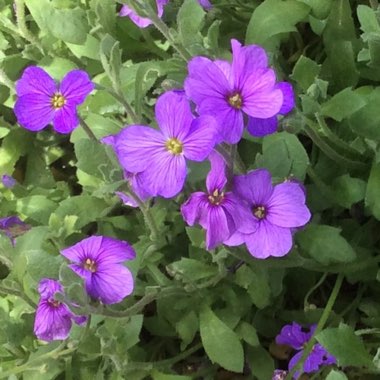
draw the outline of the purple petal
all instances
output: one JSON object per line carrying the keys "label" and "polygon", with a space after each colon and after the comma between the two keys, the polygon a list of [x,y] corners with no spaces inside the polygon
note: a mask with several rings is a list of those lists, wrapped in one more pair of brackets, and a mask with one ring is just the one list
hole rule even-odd
{"label": "purple petal", "polygon": [[68,267],[76,274],[80,277],[84,279],[88,279],[91,278],[92,272],[84,268],[83,264],[69,264]]}
{"label": "purple petal", "polygon": [[119,160],[124,169],[130,172],[138,173],[143,171],[150,166],[153,162],[161,157],[163,153],[167,153],[165,146],[165,138],[160,132],[149,127],[134,125],[125,128],[117,135],[115,149]]}
{"label": "purple petal", "polygon": [[53,126],[55,130],[59,133],[66,134],[71,132],[79,125],[79,121],[77,113],[75,106],[71,106],[68,104],[54,112],[53,122]]}
{"label": "purple petal", "polygon": [[248,202],[252,206],[257,206],[266,205],[272,194],[273,190],[271,179],[271,174],[265,169],[256,169],[258,170],[250,171],[247,175],[235,176],[233,184],[234,188],[234,192],[240,197]]}
{"label": "purple petal", "polygon": [[196,192],[191,194],[189,198],[181,207],[181,212],[184,219],[188,225],[192,226],[197,223],[201,224],[203,226],[207,225],[207,208],[208,204],[207,195],[202,192]]}
{"label": "purple petal", "polygon": [[102,236],[93,236],[88,238],[87,238],[80,241],[74,245],[61,251],[60,253],[69,260],[75,263],[81,263],[88,258],[95,260],[97,257],[101,247],[102,243]]}
{"label": "purple petal", "polygon": [[[97,264],[101,269],[101,266],[106,265],[112,264],[121,263],[127,260],[133,260],[136,256],[134,249],[125,241],[103,236],[97,257]],[[81,241],[87,244],[91,240],[94,236]]]}
{"label": "purple petal", "polygon": [[[291,360],[289,362],[288,366],[288,370],[291,371],[291,369],[297,365],[297,364],[301,359],[303,355],[303,350],[301,350],[293,356]],[[294,379],[299,379],[300,373],[300,371],[299,370],[295,372],[293,376]]]}
{"label": "purple petal", "polygon": [[276,338],[276,344],[286,345],[298,350],[302,349],[306,343],[310,340],[317,325],[310,326],[312,327],[306,329],[296,322],[291,323],[293,324],[286,325],[282,328],[280,334]]}
{"label": "purple petal", "polygon": [[206,181],[206,185],[207,189],[210,194],[217,190],[221,192],[225,186],[227,182],[226,171],[226,164],[224,158],[220,154],[215,151],[212,151],[209,157],[209,160],[211,164],[211,169],[207,176]]}
{"label": "purple petal", "polygon": [[214,249],[217,245],[221,244],[231,236],[226,215],[224,211],[223,207],[217,206],[210,206],[209,208],[207,225],[208,224],[206,235],[206,246],[207,250]]}
{"label": "purple petal", "polygon": [[267,55],[265,51],[262,47],[255,45],[251,45],[243,47],[238,40],[232,39],[231,43],[233,58],[232,66],[232,70],[234,78],[235,88],[240,89],[244,86],[250,75],[255,71],[262,69],[266,69],[268,65],[268,60]]}
{"label": "purple petal", "polygon": [[224,101],[227,105],[225,98],[231,91],[231,89],[228,80],[221,69],[213,62],[207,58],[203,57],[195,57],[189,62],[188,67],[189,75],[185,81],[185,85],[184,85],[187,96],[191,98],[198,106],[204,101],[212,104],[215,99]]}
{"label": "purple petal", "polygon": [[183,188],[187,172],[186,164],[184,156],[182,154],[174,155],[166,151],[157,155],[151,160],[150,167],[145,170],[141,175],[143,180],[148,186],[153,196],[159,195],[165,198],[171,198],[178,194]]}
{"label": "purple petal", "polygon": [[265,220],[261,220],[257,225],[256,231],[246,236],[246,243],[248,250],[251,254],[253,256],[260,259],[264,259],[272,256],[277,257],[281,257],[287,254],[292,249],[292,236],[290,228],[284,228],[273,225]]}
{"label": "purple petal", "polygon": [[124,205],[126,205],[134,208],[138,207],[138,203],[130,196],[121,192],[115,192],[116,195],[120,198]]}
{"label": "purple petal", "polygon": [[120,264],[113,264],[102,268],[102,270],[95,273],[85,282],[86,290],[91,297],[95,299],[100,299],[101,302],[105,304],[112,304],[120,302],[127,296],[133,292],[134,286],[133,276],[127,268]]}
{"label": "purple petal", "polygon": [[215,143],[215,138],[218,128],[216,121],[212,116],[201,116],[196,119],[192,122],[191,128],[187,136],[183,141],[184,147],[184,154],[187,159],[195,161],[202,161],[207,158],[214,147]]}
{"label": "purple petal", "polygon": [[47,300],[41,300],[37,307],[34,325],[34,332],[38,339],[47,341],[58,340],[64,340],[68,338],[72,323],[68,311],[67,307],[63,304],[56,307],[51,305]]}
{"label": "purple petal", "polygon": [[281,227],[286,227],[290,228],[303,226],[310,220],[311,216],[310,212],[305,204],[305,195],[298,183],[286,182],[275,186],[272,194],[268,202],[268,210],[266,218],[268,222]]}
{"label": "purple petal", "polygon": [[231,63],[225,60],[222,60],[218,59],[213,61],[216,66],[222,71],[224,75],[227,79],[229,83],[231,88],[235,87],[234,86],[232,75],[232,68]]}
{"label": "purple petal", "polygon": [[54,111],[51,102],[51,98],[44,94],[36,93],[31,93],[22,96],[18,98],[15,104],[14,108],[14,112],[17,118],[18,123],[23,127],[29,130],[33,131],[37,131],[41,130],[49,124],[52,120],[54,116]]}
{"label": "purple petal", "polygon": [[278,114],[283,103],[283,94],[281,90],[275,88],[276,75],[274,71],[270,69],[266,70],[258,70],[248,77],[242,88],[241,93],[243,100],[242,110],[250,116],[260,118],[268,118]]}
{"label": "purple petal", "polygon": [[241,245],[245,243],[245,234],[242,233],[238,231],[235,231],[228,239],[224,241],[224,244],[228,246],[237,246]]}
{"label": "purple petal", "polygon": [[283,95],[283,103],[281,108],[279,112],[280,114],[284,115],[288,113],[294,109],[295,105],[295,96],[294,92],[293,87],[290,83],[286,82],[279,82],[276,86],[276,88],[280,89],[282,91]]}
{"label": "purple petal", "polygon": [[249,133],[255,137],[263,137],[267,135],[275,133],[277,131],[278,123],[277,116],[275,116],[268,118],[264,119],[249,117],[248,122],[247,128]]}
{"label": "purple petal", "polygon": [[152,22],[149,18],[139,16],[134,10],[127,5],[123,5],[120,11],[119,15],[122,17],[128,16],[131,20],[133,22],[139,27],[141,28],[145,28],[153,23]]}
{"label": "purple petal", "polygon": [[198,0],[199,4],[207,10],[210,10],[212,8],[212,4],[208,1],[210,0]]}
{"label": "purple petal", "polygon": [[39,67],[33,66],[28,66],[24,71],[21,77],[16,84],[16,92],[19,97],[30,94],[45,95],[45,97],[49,97],[53,96],[57,89],[57,87],[54,81],[46,71]]}
{"label": "purple petal", "polygon": [[52,279],[46,278],[40,281],[38,285],[38,291],[41,297],[41,298],[45,298],[47,299],[53,297],[58,292],[62,293],[63,291],[62,285],[57,281]]}
{"label": "purple petal", "polygon": [[4,174],[1,178],[1,181],[4,186],[4,187],[9,188],[13,188],[17,183],[17,182],[12,176]]}
{"label": "purple petal", "polygon": [[73,104],[78,105],[84,102],[87,96],[95,87],[91,81],[88,75],[85,71],[81,70],[73,70],[66,74],[61,83],[60,87],[60,91],[66,100]]}
{"label": "purple petal", "polygon": [[169,91],[160,96],[156,102],[155,111],[156,120],[162,132],[166,139],[173,138],[177,138],[182,142],[188,134],[191,125],[194,119],[190,108],[190,104],[184,93],[180,93],[173,91]]}

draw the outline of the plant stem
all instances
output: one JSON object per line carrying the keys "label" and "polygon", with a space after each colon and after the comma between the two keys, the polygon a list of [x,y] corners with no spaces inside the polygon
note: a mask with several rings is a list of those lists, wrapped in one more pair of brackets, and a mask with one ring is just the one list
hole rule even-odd
{"label": "plant stem", "polygon": [[139,3],[146,17],[150,19],[156,28],[157,28],[170,44],[178,53],[185,62],[189,61],[192,57],[191,55],[185,47],[177,43],[173,37],[170,30],[166,24],[157,16],[156,12],[149,3],[148,1],[144,0],[144,4]]}
{"label": "plant stem", "polygon": [[31,43],[36,45],[41,52],[43,53],[43,49],[41,44],[37,38],[30,32],[26,25],[25,16],[25,5],[24,0],[14,0],[14,1],[17,23],[21,36]]}
{"label": "plant stem", "polygon": [[18,290],[5,287],[0,285],[0,293],[2,293],[5,295],[13,295],[18,297],[21,298],[34,309],[36,308],[36,304],[24,293]]}
{"label": "plant stem", "polygon": [[79,117],[79,121],[81,126],[90,139],[99,143],[99,141],[88,125],[83,119]]}
{"label": "plant stem", "polygon": [[311,352],[316,342],[315,337],[317,335],[321,332],[325,325],[328,319],[340,290],[344,278],[344,274],[340,273],[338,275],[332,291],[328,300],[325,308],[315,330],[313,335],[307,344],[303,351],[303,354],[300,361],[289,372],[285,379],[286,380],[292,380],[293,376],[296,371],[301,369],[301,375],[302,373],[302,369],[305,361]]}

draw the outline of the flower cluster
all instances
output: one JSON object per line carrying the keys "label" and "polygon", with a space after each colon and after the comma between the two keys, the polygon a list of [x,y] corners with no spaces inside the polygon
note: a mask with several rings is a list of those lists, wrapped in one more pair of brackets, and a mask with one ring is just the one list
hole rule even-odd
{"label": "flower cluster", "polygon": [[[291,358],[289,364],[289,372],[300,361],[303,355],[303,349],[312,337],[316,329],[316,325],[312,325],[308,328],[304,328],[294,321],[292,324],[284,326],[279,334],[276,338],[276,343],[279,344],[289,346],[298,352]],[[336,364],[336,358],[329,353],[318,343],[315,343],[310,353],[306,358],[304,362],[302,371],[305,373],[309,373],[316,372],[322,366],[324,366]],[[294,375],[294,379],[298,379],[300,375],[300,371],[296,371]]]}
{"label": "flower cluster", "polygon": [[[76,274],[84,279],[86,293],[94,300],[98,300],[104,304],[112,304],[120,302],[133,291],[134,285],[132,274],[122,263],[127,260],[135,259],[135,251],[127,242],[103,236],[92,236],[81,241],[71,247],[62,250],[61,254],[72,262],[69,266]],[[46,341],[66,339],[69,334],[73,320],[78,324],[83,324],[87,318],[75,316],[70,310],[67,304],[56,299],[55,294],[60,293],[64,296],[63,288],[59,282],[51,279],[42,279],[39,285],[40,300],[37,308],[34,327],[34,332],[38,338]]]}

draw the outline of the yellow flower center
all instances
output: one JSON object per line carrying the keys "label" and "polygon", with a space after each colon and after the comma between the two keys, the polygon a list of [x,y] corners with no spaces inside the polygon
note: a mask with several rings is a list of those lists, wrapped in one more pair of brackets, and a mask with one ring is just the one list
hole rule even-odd
{"label": "yellow flower center", "polygon": [[241,109],[243,101],[241,95],[238,93],[236,93],[228,97],[228,102],[233,108],[237,109]]}
{"label": "yellow flower center", "polygon": [[215,189],[213,193],[208,196],[208,200],[209,200],[211,204],[218,205],[223,201],[224,197],[224,192],[220,192],[220,194],[218,189]]}
{"label": "yellow flower center", "polygon": [[253,208],[253,214],[259,219],[264,219],[266,216],[266,211],[265,207],[261,206],[258,206]]}
{"label": "yellow flower center", "polygon": [[53,299],[52,299],[47,302],[51,305],[50,306],[56,307],[55,308],[59,307],[61,303],[60,302],[60,301]]}
{"label": "yellow flower center", "polygon": [[58,93],[57,93],[55,94],[54,94],[51,100],[51,103],[54,109],[56,109],[56,110],[61,108],[65,105],[66,101],[66,100],[62,94]]}
{"label": "yellow flower center", "polygon": [[170,152],[175,155],[178,155],[182,153],[183,151],[183,144],[179,140],[175,138],[170,138],[172,139],[167,140],[165,144],[166,149]]}
{"label": "yellow flower center", "polygon": [[89,271],[93,273],[95,273],[97,269],[97,267],[95,261],[94,261],[89,258],[87,258],[84,264],[84,268]]}

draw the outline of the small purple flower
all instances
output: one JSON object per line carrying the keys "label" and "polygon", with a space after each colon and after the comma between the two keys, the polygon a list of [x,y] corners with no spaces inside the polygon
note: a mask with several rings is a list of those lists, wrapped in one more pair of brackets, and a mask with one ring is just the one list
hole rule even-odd
{"label": "small purple flower", "polygon": [[[139,27],[141,28],[145,28],[150,25],[152,24],[152,22],[149,18],[138,15],[136,11],[132,8],[129,6],[125,4],[126,5],[123,5],[119,13],[120,17],[128,16],[131,20],[133,22]],[[164,7],[169,1],[170,0],[156,0],[157,10],[157,14],[160,19],[163,15]]]}
{"label": "small purple flower", "polygon": [[4,187],[9,188],[13,188],[16,184],[17,182],[12,176],[8,175],[3,175],[1,179],[2,183],[3,183]]}
{"label": "small purple flower", "polygon": [[[316,328],[315,324],[306,329],[294,321],[291,325],[287,325],[283,327],[280,333],[276,338],[276,344],[283,344],[289,346],[298,351],[292,358],[289,363],[289,372],[300,361],[303,355],[303,349],[314,334]],[[311,352],[304,361],[303,368],[303,373],[310,373],[318,371],[321,366],[336,364],[336,359],[330,354],[317,342],[313,347]],[[300,375],[300,371],[296,371],[294,375],[294,379],[298,379]]]}
{"label": "small purple flower", "polygon": [[74,272],[85,280],[85,287],[88,294],[94,299],[98,299],[105,304],[111,304],[120,302],[124,298],[132,293],[134,286],[134,282],[131,272],[121,263],[127,260],[131,260],[135,258],[135,250],[126,242],[108,237],[98,236],[92,236],[81,241],[73,246],[63,250],[60,253],[75,264],[68,265]]}
{"label": "small purple flower", "polygon": [[[134,192],[139,198],[143,202],[150,198],[150,194],[148,190],[147,184],[144,183],[143,177],[142,173],[133,173],[124,171],[124,177],[127,181],[131,187]],[[132,207],[138,207],[137,201],[131,196],[122,192],[117,191],[115,193],[121,200],[125,205]]]}
{"label": "small purple flower", "polygon": [[[153,23],[149,18],[140,16],[133,8],[125,4],[122,7],[119,13],[120,17],[128,16],[137,26],[141,28],[145,28]],[[161,18],[163,15],[164,10],[164,6],[170,1],[168,0],[156,0],[157,12],[158,17]],[[198,0],[199,4],[207,10],[211,9],[212,7],[211,3],[207,0]]]}
{"label": "small purple flower", "polygon": [[79,122],[77,112],[77,106],[83,103],[89,93],[94,89],[94,85],[90,80],[88,75],[85,71],[79,70],[73,70],[66,74],[59,86],[48,73],[39,67],[33,66],[29,66],[24,71],[21,78],[16,82],[16,91],[18,98],[15,104],[14,110],[19,124],[23,127],[31,131],[39,131],[51,123],[57,133],[69,133],[78,126]]}
{"label": "small purple flower", "polygon": [[172,90],[160,96],[157,101],[155,109],[156,120],[160,128],[159,131],[150,127],[138,125],[133,125],[125,128],[115,137],[113,147],[124,170],[133,173],[141,173],[139,179],[145,184],[146,190],[151,196],[159,195],[166,198],[171,198],[180,192],[183,187],[187,173],[186,160],[203,161],[209,155],[215,144],[215,134],[216,128],[215,119],[210,116],[205,116],[196,118],[192,115],[189,103],[184,94]]}
{"label": "small purple flower", "polygon": [[291,84],[287,82],[281,82],[276,85],[276,88],[281,90],[283,94],[283,103],[279,112],[275,115],[269,118],[261,118],[249,117],[248,122],[247,129],[250,134],[256,137],[262,137],[273,133],[277,131],[278,123],[278,115],[285,115],[292,111],[295,106],[295,97],[293,88]]}
{"label": "small purple flower", "polygon": [[298,183],[285,182],[272,187],[271,173],[264,169],[259,169],[250,172],[246,175],[234,177],[234,191],[238,197],[244,200],[251,211],[253,215],[252,223],[254,232],[248,233],[236,232],[229,240],[225,242],[226,245],[235,246],[245,243],[251,255],[257,258],[264,259],[270,256],[280,257],[285,255],[292,249],[292,232],[294,228],[303,226],[309,221],[311,216],[310,212],[305,204],[305,194]]}
{"label": "small purple flower", "polygon": [[276,76],[274,71],[268,67],[268,59],[264,49],[256,45],[250,45],[243,48],[237,40],[231,39],[233,57],[231,65],[228,61],[217,60],[213,61],[204,57],[196,57],[191,60],[188,66],[189,74],[185,82],[185,90],[190,99],[197,105],[197,110],[200,115],[213,115],[217,120],[219,127],[221,140],[230,143],[235,144],[241,139],[244,126],[244,115],[262,119],[270,118],[278,114],[283,104],[283,93],[276,85]]}
{"label": "small purple flower", "polygon": [[0,231],[4,232],[4,234],[10,238],[12,245],[15,245],[15,239],[16,237],[21,235],[27,231],[31,228],[31,226],[25,223],[21,220],[20,220],[18,216],[8,216],[10,217],[1,218],[0,221]]}
{"label": "small purple flower", "polygon": [[55,299],[55,295],[58,293],[63,293],[63,288],[59,282],[51,279],[42,279],[39,284],[38,290],[40,294],[40,300],[37,307],[34,325],[34,332],[38,339],[47,341],[58,340],[65,340],[69,335],[72,324],[72,321],[82,326],[88,318],[84,316],[77,316],[71,312],[67,305]]}
{"label": "small purple flower", "polygon": [[232,192],[225,191],[227,180],[225,173],[226,166],[223,158],[217,152],[212,152],[209,158],[211,165],[211,169],[206,180],[207,193],[201,192],[194,192],[187,201],[182,205],[181,210],[184,219],[191,227],[198,222],[206,231],[206,247],[209,251],[229,238],[235,231],[252,232],[251,225],[248,221],[252,218],[249,211]]}
{"label": "small purple flower", "polygon": [[285,380],[286,376],[288,372],[283,370],[276,369],[273,374],[272,380]]}

